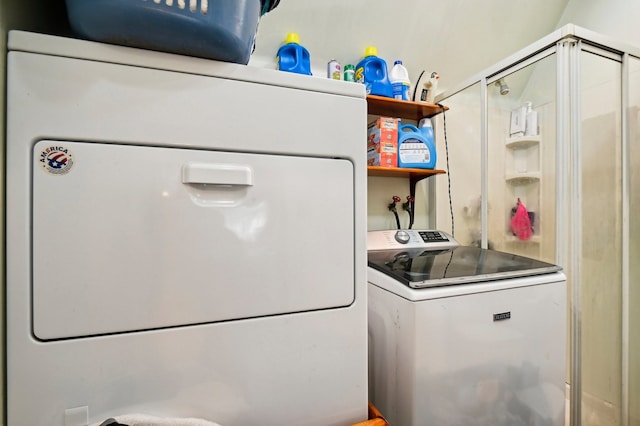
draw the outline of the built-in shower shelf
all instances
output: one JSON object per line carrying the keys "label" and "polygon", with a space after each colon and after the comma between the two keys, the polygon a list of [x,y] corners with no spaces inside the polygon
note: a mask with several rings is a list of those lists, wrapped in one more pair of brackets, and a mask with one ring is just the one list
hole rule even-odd
{"label": "built-in shower shelf", "polygon": [[505,174],[505,180],[510,183],[515,184],[526,184],[540,181],[540,172],[535,172],[510,173]]}
{"label": "built-in shower shelf", "polygon": [[523,149],[538,145],[541,140],[540,136],[523,136],[517,137],[508,138],[505,143],[506,147],[513,149]]}
{"label": "built-in shower shelf", "polygon": [[522,240],[517,237],[512,235],[508,235],[505,239],[505,242],[510,243],[517,243],[524,244],[528,243],[539,244],[541,243],[541,239],[540,235],[534,235],[530,237],[530,238],[526,240]]}

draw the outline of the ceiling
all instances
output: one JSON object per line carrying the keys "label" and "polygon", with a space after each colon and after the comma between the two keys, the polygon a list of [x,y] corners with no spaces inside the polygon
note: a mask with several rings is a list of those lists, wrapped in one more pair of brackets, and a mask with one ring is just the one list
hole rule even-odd
{"label": "ceiling", "polygon": [[438,92],[459,84],[488,67],[532,43],[556,29],[570,0],[393,0],[282,0],[277,8],[263,17],[259,25],[255,51],[248,65],[275,68],[274,58],[287,33],[294,32],[299,34],[301,42],[310,52],[313,74],[317,77],[326,77],[326,63],[335,58],[342,64],[357,64],[367,46],[376,46],[379,54],[390,67],[395,59],[402,59],[414,84],[423,69],[428,72],[436,71],[441,75]]}

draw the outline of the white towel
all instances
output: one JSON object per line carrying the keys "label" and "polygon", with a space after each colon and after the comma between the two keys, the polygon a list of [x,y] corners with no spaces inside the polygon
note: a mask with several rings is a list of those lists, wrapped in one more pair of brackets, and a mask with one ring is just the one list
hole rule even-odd
{"label": "white towel", "polygon": [[[129,426],[220,426],[219,424],[202,419],[192,418],[163,418],[140,414],[128,414],[124,415],[116,416],[113,417],[118,423],[125,424]],[[103,422],[92,424],[91,426],[100,426]]]}

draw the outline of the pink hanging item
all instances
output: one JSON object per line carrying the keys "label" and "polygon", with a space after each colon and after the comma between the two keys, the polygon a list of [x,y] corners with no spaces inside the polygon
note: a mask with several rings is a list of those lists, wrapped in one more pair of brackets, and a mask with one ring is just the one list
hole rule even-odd
{"label": "pink hanging item", "polygon": [[532,235],[532,230],[531,221],[527,209],[518,197],[515,213],[512,215],[510,226],[513,233],[521,240],[528,240]]}

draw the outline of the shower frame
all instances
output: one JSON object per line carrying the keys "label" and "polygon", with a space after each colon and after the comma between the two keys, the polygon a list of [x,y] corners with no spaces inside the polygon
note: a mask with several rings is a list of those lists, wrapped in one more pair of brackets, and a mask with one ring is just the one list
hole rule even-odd
{"label": "shower frame", "polygon": [[[436,102],[446,104],[447,99],[479,83],[480,90],[481,170],[481,244],[483,248],[488,248],[488,138],[488,88],[507,75],[524,68],[548,56],[556,54],[556,230],[556,263],[571,271],[571,294],[570,365],[569,369],[570,391],[570,425],[580,426],[582,422],[582,311],[581,306],[582,294],[581,275],[582,219],[580,214],[574,214],[570,220],[570,212],[581,212],[582,175],[581,160],[581,52],[590,52],[621,63],[621,113],[622,227],[621,231],[622,303],[621,393],[620,426],[629,426],[629,370],[630,357],[629,350],[630,333],[629,318],[630,308],[629,301],[630,289],[629,266],[630,226],[630,143],[629,118],[630,58],[640,59],[640,49],[608,37],[572,24],[568,24],[436,97]],[[430,204],[434,207],[436,198],[435,182],[430,182]],[[569,230],[569,238],[562,238],[559,230]]]}

